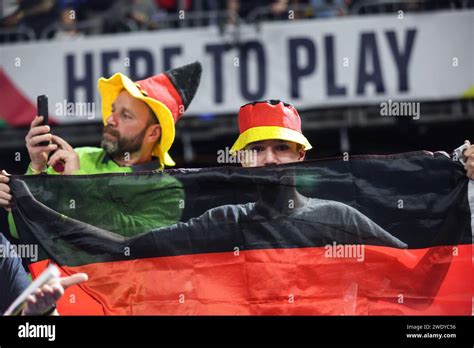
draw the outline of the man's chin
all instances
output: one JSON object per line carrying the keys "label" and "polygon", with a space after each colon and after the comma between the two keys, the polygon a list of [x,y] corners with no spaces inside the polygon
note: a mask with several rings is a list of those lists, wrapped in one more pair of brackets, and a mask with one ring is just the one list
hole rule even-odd
{"label": "man's chin", "polygon": [[118,148],[117,144],[106,140],[107,139],[103,139],[101,143],[101,148],[107,153],[112,156],[117,154]]}

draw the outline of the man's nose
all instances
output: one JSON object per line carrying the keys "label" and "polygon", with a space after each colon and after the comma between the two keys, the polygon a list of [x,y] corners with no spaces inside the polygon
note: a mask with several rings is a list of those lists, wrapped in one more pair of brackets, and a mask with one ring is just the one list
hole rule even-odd
{"label": "man's nose", "polygon": [[264,160],[263,165],[265,166],[275,164],[277,164],[277,158],[272,148],[268,148],[263,151],[265,151],[264,156]]}
{"label": "man's nose", "polygon": [[117,125],[115,116],[114,112],[113,114],[112,112],[106,120],[107,125],[112,126],[110,127],[115,127]]}

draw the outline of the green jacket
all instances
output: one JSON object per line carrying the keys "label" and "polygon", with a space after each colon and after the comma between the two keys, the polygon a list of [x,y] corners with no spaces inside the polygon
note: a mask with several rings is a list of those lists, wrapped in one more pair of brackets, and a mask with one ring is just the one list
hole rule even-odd
{"label": "green jacket", "polygon": [[[61,192],[60,198],[43,195],[43,203],[59,212],[68,216],[128,237],[142,233],[152,228],[157,228],[172,225],[180,220],[184,203],[184,191],[181,183],[173,177],[164,173],[129,177],[121,176],[94,176],[74,181],[74,186],[67,180],[55,184],[62,185],[54,191]],[[159,160],[130,167],[122,167],[115,163],[101,148],[87,147],[74,149],[79,154],[80,168],[74,175],[104,174],[109,173],[130,173],[140,171],[150,171],[159,169]],[[18,234],[14,222],[13,217],[10,213],[8,217],[11,236],[18,238]],[[48,167],[46,173],[53,175],[57,174],[52,167]],[[42,188],[31,186],[31,190],[33,195]],[[29,165],[26,175],[34,175]]]}

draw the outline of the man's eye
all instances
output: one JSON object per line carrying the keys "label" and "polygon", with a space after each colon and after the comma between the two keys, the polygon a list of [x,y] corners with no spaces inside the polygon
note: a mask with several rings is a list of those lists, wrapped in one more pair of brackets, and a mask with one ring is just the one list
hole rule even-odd
{"label": "man's eye", "polygon": [[252,146],[251,151],[259,152],[263,151],[263,147],[259,146],[254,146],[256,147],[253,147]]}
{"label": "man's eye", "polygon": [[279,145],[275,148],[279,151],[285,151],[289,150],[289,146],[285,144],[280,144],[282,145]]}

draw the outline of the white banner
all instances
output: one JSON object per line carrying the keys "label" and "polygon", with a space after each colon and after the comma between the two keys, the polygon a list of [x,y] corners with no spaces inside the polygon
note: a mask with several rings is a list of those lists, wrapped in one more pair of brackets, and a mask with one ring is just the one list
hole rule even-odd
{"label": "white banner", "polygon": [[[241,105],[253,100],[282,99],[292,103],[299,109],[333,106],[380,103],[389,99],[410,101],[456,99],[466,94],[474,85],[474,11],[451,11],[419,14],[405,13],[402,19],[398,14],[368,17],[369,16],[264,23],[260,26],[243,26],[237,31],[228,30],[221,35],[216,27],[158,31],[23,44],[1,45],[1,69],[14,86],[34,105],[38,94],[49,94],[51,114],[60,122],[79,121],[77,116],[69,116],[63,111],[66,106],[87,102],[94,106],[70,113],[82,115],[83,120],[101,119],[97,79],[120,71],[137,79],[198,60],[204,65],[201,84],[187,115],[230,113],[236,113]],[[13,105],[17,100],[2,100]]]}

